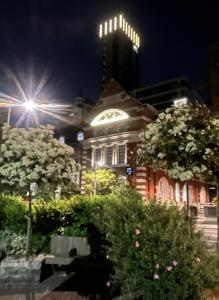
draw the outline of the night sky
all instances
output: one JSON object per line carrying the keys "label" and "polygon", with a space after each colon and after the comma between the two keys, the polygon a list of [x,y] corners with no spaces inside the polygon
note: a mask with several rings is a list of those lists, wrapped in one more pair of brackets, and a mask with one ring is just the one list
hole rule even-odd
{"label": "night sky", "polygon": [[31,0],[0,0],[0,7],[0,90],[7,93],[16,94],[16,89],[13,85],[12,76],[8,71],[8,67],[16,75],[27,93],[32,93],[41,78],[47,81],[41,93],[48,98],[71,102],[81,89],[84,96],[96,100],[100,90],[100,46],[98,40],[98,24],[106,18],[110,18],[116,14],[122,13],[140,34],[142,42],[140,50],[141,58],[141,86],[158,82],[176,76],[185,75],[195,86],[208,81],[208,44],[215,41],[219,41],[218,7],[211,1],[182,1],[178,0],[172,1],[157,0],[151,1],[117,1]]}

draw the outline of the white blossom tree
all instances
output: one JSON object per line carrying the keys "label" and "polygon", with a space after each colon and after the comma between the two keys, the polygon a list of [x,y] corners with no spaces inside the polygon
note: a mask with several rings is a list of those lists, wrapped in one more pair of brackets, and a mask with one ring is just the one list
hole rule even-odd
{"label": "white blossom tree", "polygon": [[32,228],[32,209],[31,205],[32,199],[32,188],[33,184],[41,188],[44,185],[51,185],[56,186],[59,184],[67,184],[71,181],[71,177],[75,163],[72,157],[73,152],[73,148],[66,145],[61,144],[58,140],[54,138],[54,128],[50,125],[27,129],[21,128],[13,128],[5,124],[3,127],[2,141],[0,153],[0,174],[1,186],[7,190],[13,189],[14,192],[23,193],[28,193],[29,207],[28,217],[27,236],[26,254],[28,258],[31,250]]}
{"label": "white blossom tree", "polygon": [[[138,158],[140,163],[147,164],[156,169],[161,169],[166,170],[170,177],[187,182],[191,179],[207,175],[210,172],[219,177],[219,129],[212,120],[210,112],[205,105],[196,104],[183,104],[166,109],[166,111],[159,114],[156,120],[148,125],[143,134],[141,133],[142,145],[138,150]],[[187,211],[189,211],[188,184],[187,186]]]}

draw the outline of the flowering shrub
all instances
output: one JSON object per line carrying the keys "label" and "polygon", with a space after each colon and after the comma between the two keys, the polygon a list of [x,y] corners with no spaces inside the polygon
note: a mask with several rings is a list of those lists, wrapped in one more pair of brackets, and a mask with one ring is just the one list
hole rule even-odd
{"label": "flowering shrub", "polygon": [[144,203],[137,194],[131,191],[127,192],[123,190],[113,196],[111,201],[106,202],[102,210],[98,214],[96,211],[94,220],[101,231],[106,233],[106,238],[109,243],[107,250],[107,256],[113,263],[115,272],[110,283],[110,289],[120,290],[121,295],[119,299],[191,299],[198,299],[202,290],[206,285],[210,286],[213,282],[215,276],[208,252],[198,236],[192,228],[192,237],[188,239],[187,224],[182,213],[175,207],[169,207],[165,205],[151,201]]}
{"label": "flowering shrub", "polygon": [[149,165],[157,169],[165,169],[173,179],[174,178],[178,179],[181,181],[189,180],[193,178],[208,174],[208,170],[214,173],[218,171],[219,165],[218,155],[219,151],[219,130],[217,125],[212,121],[210,112],[205,105],[193,104],[174,106],[166,109],[165,112],[160,113],[155,121],[151,123],[146,127],[145,132],[141,134],[142,144],[138,151],[138,159],[140,163]]}

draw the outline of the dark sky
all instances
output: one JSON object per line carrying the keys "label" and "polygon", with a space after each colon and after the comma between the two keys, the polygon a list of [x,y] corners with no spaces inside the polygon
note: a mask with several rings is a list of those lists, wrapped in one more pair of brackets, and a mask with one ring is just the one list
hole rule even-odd
{"label": "dark sky", "polygon": [[[9,93],[15,91],[9,73],[5,70],[9,67],[21,82],[25,89],[33,90],[35,85],[44,77],[47,81],[42,93],[48,97],[69,101],[75,97],[81,88],[84,95],[95,100],[98,96],[100,88],[100,52],[97,33],[97,26],[103,20],[121,12],[137,30],[142,38],[142,45],[140,49],[141,59],[141,81],[143,86],[180,75],[185,75],[195,85],[206,81],[208,77],[208,55],[207,48],[209,43],[219,40],[219,9],[211,0],[207,1],[185,0],[166,1],[162,0],[146,1],[136,0],[130,1],[60,0],[0,0],[0,67],[5,72],[0,72],[0,89]],[[33,83],[31,89],[30,84],[31,78]]]}

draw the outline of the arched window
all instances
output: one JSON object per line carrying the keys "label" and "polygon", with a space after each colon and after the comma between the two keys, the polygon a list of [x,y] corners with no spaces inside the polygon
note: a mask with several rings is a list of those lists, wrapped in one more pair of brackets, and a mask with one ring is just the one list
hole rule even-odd
{"label": "arched window", "polygon": [[175,185],[175,198],[176,202],[179,202],[180,200],[180,186],[179,182],[176,182]]}
{"label": "arched window", "polygon": [[158,198],[162,201],[169,201],[173,199],[173,189],[170,187],[168,182],[166,178],[165,177],[161,177],[159,180],[157,187],[157,194]]}
{"label": "arched window", "polygon": [[206,190],[204,186],[203,185],[200,191],[200,203],[202,203],[202,204],[207,202],[207,194]]}
{"label": "arched window", "polygon": [[185,183],[183,187],[183,201],[186,202],[187,202],[187,184]]}
{"label": "arched window", "polygon": [[98,114],[92,121],[90,125],[93,126],[103,125],[106,124],[118,121],[124,120],[130,117],[129,116],[126,112],[125,112],[119,109],[108,109]]}

